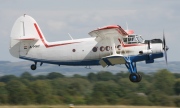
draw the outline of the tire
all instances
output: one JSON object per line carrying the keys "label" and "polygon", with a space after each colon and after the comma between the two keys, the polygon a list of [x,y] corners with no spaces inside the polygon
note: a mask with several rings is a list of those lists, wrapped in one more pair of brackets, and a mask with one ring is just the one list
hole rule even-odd
{"label": "tire", "polygon": [[131,73],[133,74],[130,74],[129,78],[131,82],[140,82],[142,78],[140,74],[136,73]]}
{"label": "tire", "polygon": [[137,82],[140,82],[142,80],[142,76],[138,73],[137,72],[138,77]]}
{"label": "tire", "polygon": [[31,65],[31,70],[36,70],[36,65],[34,64]]}

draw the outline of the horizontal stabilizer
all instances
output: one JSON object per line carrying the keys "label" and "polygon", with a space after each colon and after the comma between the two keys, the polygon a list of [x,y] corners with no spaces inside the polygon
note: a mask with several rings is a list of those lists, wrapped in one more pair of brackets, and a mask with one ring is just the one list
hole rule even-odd
{"label": "horizontal stabilizer", "polygon": [[125,56],[119,55],[110,55],[112,56],[107,56],[102,58],[99,62],[102,66],[103,67],[109,66],[110,65],[121,64],[125,64],[126,62],[125,58],[123,57]]}
{"label": "horizontal stabilizer", "polygon": [[17,39],[14,40],[38,40],[38,38],[30,37],[24,36],[26,37],[21,37]]}

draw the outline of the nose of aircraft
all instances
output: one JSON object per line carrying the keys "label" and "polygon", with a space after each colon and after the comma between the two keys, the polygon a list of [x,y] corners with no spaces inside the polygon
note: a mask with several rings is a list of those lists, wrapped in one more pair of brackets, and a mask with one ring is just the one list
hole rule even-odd
{"label": "nose of aircraft", "polygon": [[165,51],[169,50],[169,48],[167,45],[165,50],[167,50]]}

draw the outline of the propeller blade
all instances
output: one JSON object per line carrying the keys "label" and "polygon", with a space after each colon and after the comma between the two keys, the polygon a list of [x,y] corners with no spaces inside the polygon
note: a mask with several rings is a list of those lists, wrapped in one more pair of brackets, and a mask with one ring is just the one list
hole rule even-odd
{"label": "propeller blade", "polygon": [[165,49],[165,57],[166,65],[168,65],[167,58],[167,51]]}
{"label": "propeller blade", "polygon": [[170,48],[167,47],[165,38],[164,29],[163,32],[163,48],[165,56],[166,66],[168,64],[167,59],[167,50]]}
{"label": "propeller blade", "polygon": [[165,51],[166,44],[164,31],[163,29],[163,48]]}

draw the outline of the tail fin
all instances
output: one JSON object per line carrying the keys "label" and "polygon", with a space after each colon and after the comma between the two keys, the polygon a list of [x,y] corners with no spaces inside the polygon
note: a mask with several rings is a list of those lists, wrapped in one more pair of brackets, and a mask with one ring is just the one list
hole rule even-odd
{"label": "tail fin", "polygon": [[22,15],[24,16],[19,17],[14,24],[11,32],[10,41],[10,48],[9,50],[12,56],[17,57],[23,56],[27,54],[29,50],[30,46],[31,45],[32,45],[38,42],[46,42],[46,41],[36,21],[31,17],[27,15]]}

